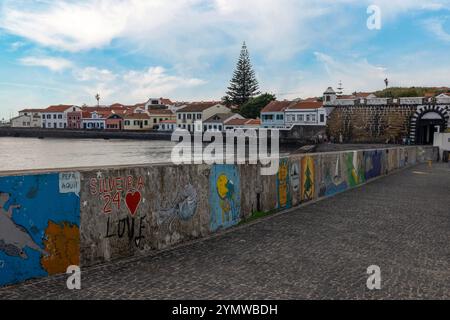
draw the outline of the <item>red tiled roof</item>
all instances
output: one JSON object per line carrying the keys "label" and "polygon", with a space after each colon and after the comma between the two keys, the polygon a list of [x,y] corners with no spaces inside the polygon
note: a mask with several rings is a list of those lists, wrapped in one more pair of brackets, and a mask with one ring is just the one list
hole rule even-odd
{"label": "red tiled roof", "polygon": [[250,119],[232,119],[230,120],[225,122],[225,125],[245,125],[248,120]]}
{"label": "red tiled roof", "polygon": [[150,116],[148,114],[144,113],[135,113],[133,114],[126,114],[124,118],[127,119],[135,119],[139,120],[146,119],[150,119]]}
{"label": "red tiled roof", "polygon": [[251,119],[245,124],[248,125],[261,125],[261,120],[259,119]]}
{"label": "red tiled roof", "polygon": [[184,107],[178,110],[178,112],[202,112],[207,109],[221,103],[213,102],[201,102],[199,103],[191,103]]}
{"label": "red tiled roof", "polygon": [[43,111],[44,112],[63,112],[72,107],[74,106],[72,105],[57,105],[53,106],[50,106]]}
{"label": "red tiled roof", "polygon": [[108,107],[111,109],[125,109],[127,106],[124,105],[119,103],[115,103],[111,105]]}
{"label": "red tiled roof", "polygon": [[291,101],[283,100],[285,101],[273,101],[271,102],[260,111],[262,112],[278,112],[283,111],[293,102]]}
{"label": "red tiled roof", "polygon": [[168,124],[172,123],[176,123],[176,120],[165,120],[158,122],[161,123],[170,123]]}
{"label": "red tiled roof", "polygon": [[232,119],[226,122],[225,121],[225,125],[233,125],[237,126],[252,125],[260,125],[261,123],[260,119],[249,119],[245,118],[247,119]]}
{"label": "red tiled roof", "polygon": [[24,110],[20,110],[19,112],[42,112],[46,109],[22,109]]}
{"label": "red tiled roof", "polygon": [[88,119],[86,118],[91,118],[91,112],[87,111],[83,111],[82,114],[82,118]]}
{"label": "red tiled roof", "polygon": [[166,109],[151,109],[147,111],[151,114],[149,115],[167,115],[171,116],[175,114],[170,110]]}
{"label": "red tiled roof", "polygon": [[161,104],[164,105],[173,105],[173,103],[170,99],[164,98],[160,98]]}
{"label": "red tiled roof", "polygon": [[323,106],[323,103],[321,102],[316,101],[312,102],[305,102],[301,101],[292,104],[286,109],[290,110],[309,109],[317,109]]}

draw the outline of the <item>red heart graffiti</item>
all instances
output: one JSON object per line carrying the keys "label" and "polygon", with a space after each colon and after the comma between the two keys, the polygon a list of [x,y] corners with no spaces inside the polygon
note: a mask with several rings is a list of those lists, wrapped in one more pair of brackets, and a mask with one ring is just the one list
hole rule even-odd
{"label": "red heart graffiti", "polygon": [[137,210],[141,200],[141,196],[140,192],[136,191],[135,193],[131,192],[127,193],[125,200],[127,206],[130,212],[130,214],[134,216]]}

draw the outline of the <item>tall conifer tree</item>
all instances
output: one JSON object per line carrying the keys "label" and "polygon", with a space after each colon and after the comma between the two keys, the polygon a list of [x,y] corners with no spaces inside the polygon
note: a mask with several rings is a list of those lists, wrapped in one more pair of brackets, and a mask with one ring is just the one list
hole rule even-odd
{"label": "tall conifer tree", "polygon": [[244,41],[241,51],[239,59],[227,92],[226,99],[236,105],[241,106],[251,98],[259,94],[259,85],[252,67],[249,54],[245,43]]}

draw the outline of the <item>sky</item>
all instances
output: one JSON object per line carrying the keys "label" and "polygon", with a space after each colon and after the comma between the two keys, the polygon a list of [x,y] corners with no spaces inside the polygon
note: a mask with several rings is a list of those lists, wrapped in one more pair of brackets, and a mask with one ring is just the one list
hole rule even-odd
{"label": "sky", "polygon": [[[247,44],[261,91],[274,93],[278,99],[304,98],[321,95],[328,86],[336,87],[342,81],[345,93],[383,89],[386,77],[392,86],[450,86],[450,0],[188,0],[0,0],[0,119],[16,115],[18,110],[26,108],[43,108],[55,104],[96,105],[95,94],[100,93],[101,104],[123,103],[128,104],[142,103],[150,98],[166,97],[176,101],[218,100],[224,95],[230,80],[243,42]],[[380,29],[368,28],[367,23],[374,12],[367,9],[374,4],[380,10]]]}

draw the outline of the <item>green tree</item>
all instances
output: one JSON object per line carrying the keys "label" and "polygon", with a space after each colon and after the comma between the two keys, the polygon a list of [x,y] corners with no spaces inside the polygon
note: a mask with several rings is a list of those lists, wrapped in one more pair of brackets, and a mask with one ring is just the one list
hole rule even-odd
{"label": "green tree", "polygon": [[236,105],[241,106],[251,98],[259,94],[259,85],[252,67],[249,54],[245,42],[243,44],[238,62],[229,86],[226,95],[229,101]]}
{"label": "green tree", "polygon": [[240,107],[240,111],[239,112],[243,117],[247,118],[251,118],[255,119],[260,117],[260,113],[262,109],[272,101],[276,100],[276,99],[275,95],[269,93],[265,93],[263,94],[258,96],[250,99]]}
{"label": "green tree", "polygon": [[311,197],[311,191],[313,183],[312,184],[311,176],[311,172],[309,166],[306,167],[305,173],[306,179],[304,185],[304,194],[307,199],[310,199]]}

